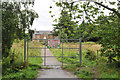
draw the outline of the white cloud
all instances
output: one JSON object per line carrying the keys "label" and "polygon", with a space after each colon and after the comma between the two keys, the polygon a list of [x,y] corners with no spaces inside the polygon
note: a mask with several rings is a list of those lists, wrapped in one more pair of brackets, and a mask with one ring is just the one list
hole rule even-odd
{"label": "white cloud", "polygon": [[[53,27],[52,25],[53,23],[53,19],[51,18],[51,14],[49,13],[50,9],[50,7],[49,9],[50,5],[54,5],[55,4],[50,4],[54,2],[51,0],[35,0],[35,3],[33,9],[38,13],[39,17],[40,18],[35,19],[32,26],[32,29],[36,29],[35,28],[38,30],[53,30],[54,25]],[[53,11],[52,9],[53,13],[54,12],[60,9],[56,8],[55,6]]]}

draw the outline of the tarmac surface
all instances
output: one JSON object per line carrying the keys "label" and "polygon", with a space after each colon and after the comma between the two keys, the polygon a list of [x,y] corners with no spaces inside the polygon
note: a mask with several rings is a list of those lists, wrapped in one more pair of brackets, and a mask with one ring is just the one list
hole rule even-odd
{"label": "tarmac surface", "polygon": [[[40,80],[41,77],[41,79],[44,78],[77,78],[77,76],[73,74],[73,72],[68,71],[64,70],[61,68],[62,64],[62,63],[58,61],[50,51],[49,49],[44,50],[46,49],[42,49],[41,52],[41,56],[47,55],[45,56],[47,57],[41,57],[43,58],[43,62],[42,65],[50,65],[46,67],[48,68],[46,68],[40,69],[38,75],[38,77],[34,80]],[[51,65],[53,66],[50,66]]]}

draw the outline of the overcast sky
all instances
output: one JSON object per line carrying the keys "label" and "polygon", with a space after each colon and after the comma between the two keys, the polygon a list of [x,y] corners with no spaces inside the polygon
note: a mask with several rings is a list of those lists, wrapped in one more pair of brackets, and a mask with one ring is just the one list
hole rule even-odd
{"label": "overcast sky", "polygon": [[[52,0],[35,0],[35,3],[33,9],[36,10],[34,11],[38,13],[39,17],[40,18],[36,18],[33,23],[32,28],[33,29],[37,28],[35,29],[37,30],[53,30],[53,25],[52,27],[53,21],[52,17],[51,19],[51,14],[49,13],[50,9],[50,7],[49,9],[50,5],[55,5]],[[59,9],[56,7],[55,6],[53,12],[56,12],[56,15],[59,15]]]}
{"label": "overcast sky", "polygon": [[[53,1],[54,0],[35,0],[35,3],[33,9],[36,10],[34,11],[38,13],[39,17],[34,20],[32,27],[32,29],[35,29],[36,27],[36,30],[53,30],[53,25],[52,27],[53,21],[52,17],[51,19],[51,14],[49,13],[50,9],[49,7],[52,5],[53,6],[52,11],[53,14],[57,17],[61,16],[59,15],[60,11],[60,9],[56,7],[55,6],[55,5]],[[107,10],[106,12],[108,13]]]}

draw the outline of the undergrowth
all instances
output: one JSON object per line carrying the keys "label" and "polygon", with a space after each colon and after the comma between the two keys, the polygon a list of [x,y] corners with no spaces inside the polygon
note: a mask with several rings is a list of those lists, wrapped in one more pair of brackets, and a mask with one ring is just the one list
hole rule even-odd
{"label": "undergrowth", "polygon": [[[29,56],[28,61],[24,61],[23,59],[24,57],[24,53],[23,42],[16,43],[16,41],[13,45],[12,49],[11,49],[9,57],[5,58],[3,58],[2,63],[3,68],[2,69],[2,80],[29,80],[33,79],[37,77],[38,69],[42,68],[42,66],[40,65],[42,62],[43,61],[41,57],[36,57],[38,58],[34,57],[30,57]],[[37,56],[41,55],[41,49],[36,49],[38,50],[29,50],[30,56],[33,55],[39,55]],[[32,47],[33,46],[37,44],[38,45],[39,43],[32,44],[31,42]]]}
{"label": "undergrowth", "polygon": [[[93,46],[91,50],[91,48],[87,49],[87,48],[82,49],[82,65],[79,64],[79,54],[78,54],[79,52],[77,50],[63,49],[63,56],[74,56],[72,57],[63,57],[63,63],[68,65],[64,65],[62,68],[67,70],[72,71],[79,77],[77,78],[88,78],[90,79],[97,78],[108,79],[106,78],[110,79],[110,78],[114,79],[114,80],[119,78],[120,80],[120,77],[118,77],[120,69],[117,65],[119,64],[113,63],[107,63],[107,58],[102,56],[101,55],[99,52],[98,56],[96,52],[98,52],[94,50],[95,47],[93,48]],[[56,56],[62,56],[62,49],[50,49],[51,52]],[[95,43],[91,42],[90,43],[88,42],[86,43],[82,43],[85,44],[87,46],[92,46],[92,43],[93,45],[96,46]],[[58,61],[62,62],[62,57],[55,57],[59,60]],[[65,46],[67,45],[66,43]]]}

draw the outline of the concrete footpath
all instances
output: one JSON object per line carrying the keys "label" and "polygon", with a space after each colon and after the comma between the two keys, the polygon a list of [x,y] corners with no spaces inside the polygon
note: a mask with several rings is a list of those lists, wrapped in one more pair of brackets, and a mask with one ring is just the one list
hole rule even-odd
{"label": "concrete footpath", "polygon": [[[45,58],[46,62],[46,65],[53,65],[51,66],[46,66],[50,68],[51,69],[40,69],[38,75],[38,77],[34,80],[39,80],[41,78],[77,78],[77,76],[73,74],[73,73],[62,69],[61,67],[62,63],[57,60],[54,56],[50,51],[49,49],[46,49],[46,59]],[[45,51],[43,48],[41,51],[41,56],[44,56],[44,51]],[[48,56],[52,56],[54,57],[47,57]],[[43,60],[42,66],[44,63],[44,62]],[[59,65],[57,66],[52,66],[54,65]],[[43,59],[44,60],[44,57],[42,57]]]}

